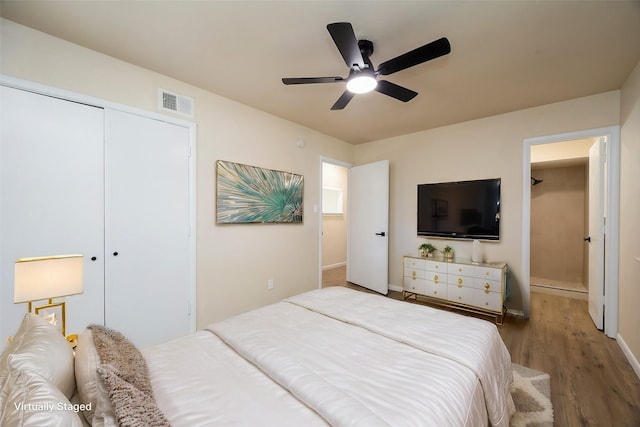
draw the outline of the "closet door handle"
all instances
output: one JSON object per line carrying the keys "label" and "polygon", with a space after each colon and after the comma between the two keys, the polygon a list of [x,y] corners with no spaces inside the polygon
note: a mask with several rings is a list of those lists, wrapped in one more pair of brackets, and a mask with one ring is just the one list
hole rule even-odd
{"label": "closet door handle", "polygon": [[118,252],[116,251],[117,252],[113,252],[113,256],[118,256]]}
{"label": "closet door handle", "polygon": [[583,239],[583,240],[590,243],[591,242],[591,238],[592,237],[588,236]]}
{"label": "closet door handle", "polygon": [[93,256],[92,258],[91,256],[91,261],[96,261],[97,259],[97,257]]}

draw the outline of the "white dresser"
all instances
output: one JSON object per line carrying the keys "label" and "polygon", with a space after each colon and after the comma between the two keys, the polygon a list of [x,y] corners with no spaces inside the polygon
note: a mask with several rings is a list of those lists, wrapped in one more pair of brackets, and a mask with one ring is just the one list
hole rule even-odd
{"label": "white dresser", "polygon": [[506,285],[507,263],[473,263],[467,259],[455,259],[451,261],[446,261],[442,258],[424,258],[405,256],[403,260],[403,295],[405,299],[418,296],[425,297],[432,303],[477,313],[494,317],[497,324],[502,324],[503,317],[505,312],[504,303],[506,292]]}

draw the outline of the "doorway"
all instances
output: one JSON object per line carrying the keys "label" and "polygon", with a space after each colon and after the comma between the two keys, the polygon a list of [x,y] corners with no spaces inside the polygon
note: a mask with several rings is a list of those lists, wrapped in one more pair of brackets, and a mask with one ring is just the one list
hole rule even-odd
{"label": "doorway", "polygon": [[344,268],[346,277],[343,282],[341,273],[339,285],[355,285],[387,296],[389,290],[388,277],[389,183],[389,160],[384,160],[356,166],[321,158],[321,208],[322,220],[320,224],[320,276],[319,287],[323,287],[323,276],[328,277],[329,271]]}
{"label": "doorway", "polygon": [[321,287],[332,286],[344,286],[346,282],[347,248],[348,232],[348,189],[349,165],[329,159],[322,159],[321,164],[321,183],[322,187],[321,208],[321,237],[320,241],[321,247],[320,253],[321,277],[320,281]]}
{"label": "doorway", "polygon": [[589,235],[588,228],[589,170],[588,163],[590,147],[596,142],[596,137],[536,145],[531,147],[531,224],[530,285],[532,291],[559,294],[573,298],[588,299],[588,242],[583,239]]}
{"label": "doorway", "polygon": [[[530,318],[531,301],[530,297],[531,287],[526,285],[531,276],[531,200],[533,184],[531,165],[531,146],[582,139],[597,138],[601,141],[606,140],[606,144],[599,144],[599,157],[606,160],[606,169],[603,162],[598,168],[606,185],[598,189],[598,195],[606,194],[606,199],[600,205],[601,215],[597,215],[599,221],[596,245],[589,244],[589,251],[597,247],[597,256],[602,257],[601,270],[596,273],[599,280],[589,279],[589,312],[597,327],[604,330],[607,336],[613,338],[617,337],[618,295],[619,222],[620,192],[620,126],[607,127],[525,139],[523,141],[522,222],[522,244],[521,253],[522,277],[526,278],[522,293],[523,313],[526,318]],[[601,263],[590,262],[591,265],[597,265]],[[608,219],[604,223],[605,213]],[[598,317],[602,322],[598,324]]]}

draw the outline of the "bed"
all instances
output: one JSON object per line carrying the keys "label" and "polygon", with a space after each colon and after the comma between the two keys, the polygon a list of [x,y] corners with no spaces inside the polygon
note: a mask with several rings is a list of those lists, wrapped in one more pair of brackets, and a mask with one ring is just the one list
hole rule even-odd
{"label": "bed", "polygon": [[[70,418],[63,424],[15,424],[20,425],[131,425],[214,426],[487,426],[508,426],[514,407],[510,392],[512,377],[510,356],[494,324],[483,320],[340,287],[333,287],[305,293],[210,325],[204,330],[140,351],[115,331],[108,331],[104,343],[100,343],[103,327],[92,327],[80,335],[75,356],[73,386],[46,372],[37,375],[56,387],[59,399],[70,402],[69,410],[57,412]],[[18,377],[24,385],[35,375],[21,371],[13,342],[0,358],[0,395],[1,425],[19,412],[10,405]],[[113,354],[103,354],[105,348]]]}

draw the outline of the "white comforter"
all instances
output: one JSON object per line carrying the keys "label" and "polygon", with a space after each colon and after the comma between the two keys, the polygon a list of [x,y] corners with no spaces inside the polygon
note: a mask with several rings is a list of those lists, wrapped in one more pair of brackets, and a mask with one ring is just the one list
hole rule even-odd
{"label": "white comforter", "polygon": [[143,351],[148,362],[155,395],[159,406],[174,426],[313,426],[330,424],[336,426],[484,426],[488,425],[507,426],[513,407],[508,389],[511,382],[510,359],[494,325],[484,321],[342,288],[328,288],[311,292],[210,325],[208,329]]}
{"label": "white comforter", "polygon": [[510,417],[515,411],[510,391],[512,381],[511,358],[497,330],[496,326],[483,320],[461,316],[457,314],[436,309],[383,298],[376,295],[353,291],[346,288],[335,287],[306,293],[284,300],[341,321],[362,327],[389,338],[407,344],[424,351],[450,359],[469,368],[476,374],[483,388],[489,420],[493,426],[508,426]]}
{"label": "white comforter", "polygon": [[288,427],[315,426],[327,426],[325,421],[254,366],[239,356],[216,336],[207,331],[200,331],[193,334],[142,350],[148,365],[155,398],[159,407],[167,417],[173,427],[227,426],[232,427],[278,426]]}
{"label": "white comforter", "polygon": [[208,327],[228,344],[327,420],[332,426],[360,426],[364,427],[387,426],[485,426],[487,418],[481,389],[474,373],[469,369],[447,359],[430,354],[370,332],[362,328],[343,323],[290,303],[281,302],[212,325]]}

